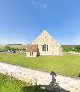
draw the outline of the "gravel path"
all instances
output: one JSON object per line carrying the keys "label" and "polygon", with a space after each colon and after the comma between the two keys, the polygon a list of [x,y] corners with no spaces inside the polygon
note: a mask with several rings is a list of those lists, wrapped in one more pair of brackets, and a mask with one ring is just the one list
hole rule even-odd
{"label": "gravel path", "polygon": [[[36,81],[38,85],[39,84],[44,85],[49,85],[52,80],[52,75],[51,77],[50,73],[43,72],[41,71],[33,70],[28,68],[24,68],[19,66],[8,64],[4,63],[0,63],[0,72],[4,74],[7,74],[16,78],[23,81],[35,84]],[[63,76],[59,75],[57,75],[56,78],[56,82],[60,84],[58,85],[63,88],[64,89],[66,90],[61,92],[80,92],[80,79],[77,79]],[[67,90],[69,91],[66,91]]]}

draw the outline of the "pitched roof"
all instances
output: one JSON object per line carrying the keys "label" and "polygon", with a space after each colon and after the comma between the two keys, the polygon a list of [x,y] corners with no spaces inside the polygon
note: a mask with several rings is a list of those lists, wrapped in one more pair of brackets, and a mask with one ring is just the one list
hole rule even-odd
{"label": "pitched roof", "polygon": [[[36,43],[40,40],[38,39],[43,39],[43,37],[47,37],[46,36],[51,39],[54,43],[54,44],[61,45],[58,41],[53,38],[45,29],[32,43],[33,44],[35,44],[36,41]],[[43,35],[43,36],[42,37],[42,35]]]}
{"label": "pitched roof", "polygon": [[37,52],[38,50],[38,46],[36,45],[28,45],[26,49],[28,52]]}

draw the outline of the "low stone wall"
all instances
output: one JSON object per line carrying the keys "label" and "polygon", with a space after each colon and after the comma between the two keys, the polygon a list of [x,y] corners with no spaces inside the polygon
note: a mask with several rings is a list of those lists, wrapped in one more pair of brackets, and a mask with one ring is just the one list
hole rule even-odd
{"label": "low stone wall", "polygon": [[[43,72],[30,69],[21,67],[19,66],[9,64],[1,63],[0,64],[0,72],[4,74],[7,74],[16,78],[20,80],[24,81],[28,83],[28,82],[31,83],[35,84],[37,81],[38,86],[39,84],[42,85],[49,85],[52,80],[52,75],[51,77],[50,73]],[[61,88],[62,87],[64,89],[68,90],[72,92],[80,92],[80,79],[76,79],[72,78],[59,75],[57,75],[56,80],[57,84],[58,82]],[[67,92],[66,90],[65,92]]]}
{"label": "low stone wall", "polygon": [[0,71],[1,73],[10,75],[20,80],[34,84],[35,84],[36,80],[38,85],[40,84],[43,85],[47,84],[45,85],[48,85],[51,81],[51,77],[49,73],[43,72],[38,71],[26,68],[25,68],[18,66],[12,65],[10,64],[0,63]]}

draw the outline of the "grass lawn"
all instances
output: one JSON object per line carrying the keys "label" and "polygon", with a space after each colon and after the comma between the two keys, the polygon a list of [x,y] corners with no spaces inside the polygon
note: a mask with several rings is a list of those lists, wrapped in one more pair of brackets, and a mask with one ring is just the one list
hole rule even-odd
{"label": "grass lawn", "polygon": [[15,78],[7,76],[7,75],[0,74],[0,92],[49,92],[45,90],[43,90],[39,87],[41,86],[34,85],[36,86],[33,86],[29,84],[27,84],[18,80],[15,79]]}
{"label": "grass lawn", "polygon": [[19,54],[18,53],[14,54],[9,54],[3,53],[5,54],[0,54],[0,60],[1,62],[5,62],[8,63],[22,66],[34,69],[36,69],[44,71],[49,72],[53,71],[56,72],[60,74],[64,74],[64,75],[77,77],[80,73],[80,56],[74,55],[67,55],[67,54],[63,56],[40,56],[36,58],[26,58],[26,54],[25,53]]}

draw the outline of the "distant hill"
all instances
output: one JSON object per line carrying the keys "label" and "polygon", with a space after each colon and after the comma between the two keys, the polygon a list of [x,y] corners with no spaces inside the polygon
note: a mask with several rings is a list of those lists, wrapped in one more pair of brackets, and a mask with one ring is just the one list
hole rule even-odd
{"label": "distant hill", "polygon": [[4,50],[6,46],[9,46],[11,48],[17,49],[15,48],[22,49],[26,49],[27,45],[17,44],[4,44],[6,45],[0,44],[0,50]]}

